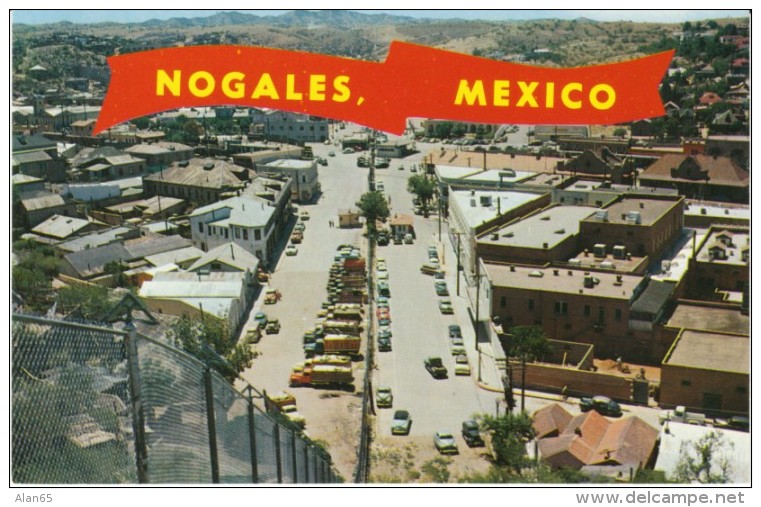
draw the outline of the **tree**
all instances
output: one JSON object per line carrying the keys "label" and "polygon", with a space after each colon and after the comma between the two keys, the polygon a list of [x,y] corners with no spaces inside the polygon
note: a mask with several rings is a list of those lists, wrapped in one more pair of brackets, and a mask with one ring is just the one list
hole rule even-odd
{"label": "tree", "polygon": [[72,285],[58,291],[59,301],[64,311],[71,311],[78,307],[81,315],[83,319],[96,322],[102,321],[104,317],[113,307],[115,303],[111,298],[109,291],[106,287],[94,285]]}
{"label": "tree", "polygon": [[680,449],[680,453],[673,479],[680,483],[694,483],[713,484],[730,482],[732,467],[731,463],[734,444],[725,440],[725,436],[712,430],[696,441],[692,442],[683,442]]}
{"label": "tree", "polygon": [[360,199],[356,204],[366,221],[368,238],[375,238],[377,221],[385,222],[390,213],[386,199],[381,191],[371,191],[362,195]]}
{"label": "tree", "polygon": [[428,204],[436,193],[436,185],[435,181],[426,177],[425,175],[415,174],[408,179],[408,191],[416,195],[420,200],[424,216],[427,218],[429,215],[429,208]]}
{"label": "tree", "polygon": [[167,336],[177,347],[194,356],[217,371],[231,383],[237,378],[239,373],[250,367],[257,354],[248,344],[240,343],[231,336],[224,321],[213,317],[197,320],[182,316],[173,321],[168,331]]}
{"label": "tree", "polygon": [[477,417],[482,429],[491,435],[491,440],[494,457],[494,466],[506,468],[510,474],[521,476],[524,469],[530,467],[532,463],[526,452],[526,444],[536,436],[530,417],[524,413],[518,414],[507,413],[500,416],[492,416],[488,414],[483,414]]}
{"label": "tree", "polygon": [[521,369],[522,378],[521,387],[521,412],[525,411],[525,381],[526,363],[529,361],[534,361],[543,356],[550,353],[552,349],[543,331],[539,326],[534,325],[532,326],[517,326],[510,328],[509,348],[507,352],[510,357],[519,358],[522,366]]}
{"label": "tree", "polygon": [[613,135],[616,137],[623,138],[621,139],[625,138],[628,132],[625,128],[620,127],[615,129]]}

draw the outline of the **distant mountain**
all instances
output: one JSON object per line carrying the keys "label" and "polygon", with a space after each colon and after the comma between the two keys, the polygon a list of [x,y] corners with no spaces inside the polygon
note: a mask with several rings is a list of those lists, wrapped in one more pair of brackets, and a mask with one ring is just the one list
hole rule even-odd
{"label": "distant mountain", "polygon": [[204,17],[192,18],[180,17],[163,20],[153,19],[140,23],[140,26],[152,28],[172,28],[205,27],[239,25],[265,25],[290,27],[295,26],[325,26],[337,28],[351,29],[361,27],[383,25],[390,25],[414,22],[419,21],[414,18],[403,16],[398,16],[381,13],[377,14],[368,14],[343,10],[298,10],[289,12],[276,16],[259,16],[252,14],[231,11],[218,13]]}

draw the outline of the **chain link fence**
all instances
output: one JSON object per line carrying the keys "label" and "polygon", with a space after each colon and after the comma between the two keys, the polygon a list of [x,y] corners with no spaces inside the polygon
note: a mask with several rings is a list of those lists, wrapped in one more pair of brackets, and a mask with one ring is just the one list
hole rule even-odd
{"label": "chain link fence", "polygon": [[18,484],[119,484],[142,483],[167,484],[198,483],[328,483],[338,481],[328,453],[260,408],[262,395],[249,385],[243,394],[195,358],[168,345],[140,335],[110,328],[13,314],[12,331],[12,481]]}

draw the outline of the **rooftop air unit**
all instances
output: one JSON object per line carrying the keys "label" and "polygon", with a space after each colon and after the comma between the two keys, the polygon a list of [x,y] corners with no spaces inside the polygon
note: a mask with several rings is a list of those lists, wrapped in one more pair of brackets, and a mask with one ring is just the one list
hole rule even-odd
{"label": "rooftop air unit", "polygon": [[615,259],[625,259],[626,257],[626,247],[623,245],[617,245],[613,247],[613,255]]}
{"label": "rooftop air unit", "polygon": [[604,244],[595,244],[593,248],[594,256],[598,258],[602,258],[606,257],[606,245]]}
{"label": "rooftop air unit", "polygon": [[626,220],[628,223],[637,224],[641,224],[641,213],[637,211],[630,211],[627,215]]}

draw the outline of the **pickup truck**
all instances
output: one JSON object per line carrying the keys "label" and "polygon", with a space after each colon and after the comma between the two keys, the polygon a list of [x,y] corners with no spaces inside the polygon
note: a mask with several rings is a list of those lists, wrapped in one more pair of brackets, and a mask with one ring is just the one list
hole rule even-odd
{"label": "pickup truck", "polygon": [[663,424],[668,421],[672,421],[703,426],[706,424],[706,418],[704,414],[698,413],[688,412],[684,406],[678,406],[673,410],[663,410],[659,416],[659,422]]}

